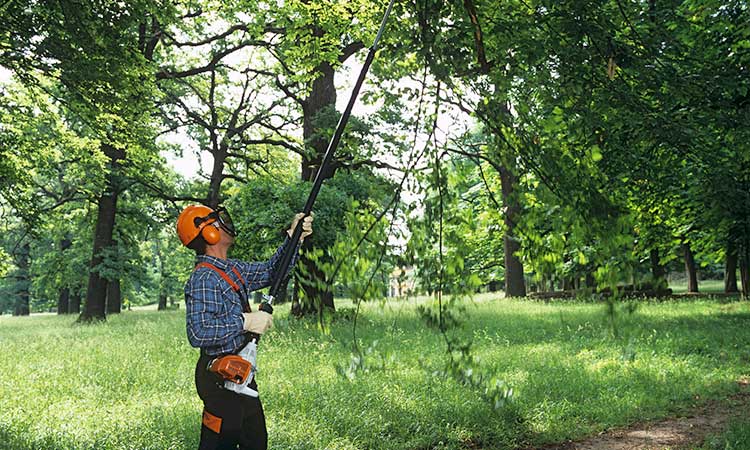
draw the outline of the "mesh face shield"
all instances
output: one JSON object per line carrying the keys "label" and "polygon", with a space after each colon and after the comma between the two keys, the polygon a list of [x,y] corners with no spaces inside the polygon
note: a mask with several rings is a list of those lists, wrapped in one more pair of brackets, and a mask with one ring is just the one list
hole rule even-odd
{"label": "mesh face shield", "polygon": [[230,215],[227,210],[221,206],[214,211],[204,217],[195,219],[195,225],[199,227],[201,223],[211,221],[211,225],[222,229],[233,237],[236,237],[237,233]]}
{"label": "mesh face shield", "polygon": [[236,237],[237,233],[230,215],[226,209],[220,206],[217,210],[211,213],[210,217],[216,218],[221,228],[233,237]]}

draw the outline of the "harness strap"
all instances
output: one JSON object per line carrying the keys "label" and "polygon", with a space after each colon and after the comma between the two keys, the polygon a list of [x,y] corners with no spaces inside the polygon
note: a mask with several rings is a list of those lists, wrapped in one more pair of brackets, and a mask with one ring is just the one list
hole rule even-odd
{"label": "harness strap", "polygon": [[[201,267],[204,267],[212,270],[219,274],[232,287],[234,291],[238,293],[243,301],[243,308],[246,312],[250,312],[249,299],[243,297],[240,287],[236,282],[229,277],[227,273],[210,263],[206,262],[201,262],[195,266],[195,270]],[[236,268],[237,267],[232,267],[233,272],[241,282],[244,288],[243,291],[246,297],[248,296],[247,289],[247,284],[244,278]]]}
{"label": "harness strap", "polygon": [[[235,291],[239,291],[240,288],[235,281],[230,278],[225,272],[212,264],[207,262],[202,262],[197,264],[195,268],[197,269],[201,267],[205,267],[210,269],[214,271],[220,275],[224,280],[228,282]],[[237,270],[233,268],[233,269],[237,275]],[[244,285],[244,279],[240,278]]]}
{"label": "harness strap", "polygon": [[247,286],[247,284],[245,280],[240,273],[236,268],[237,267],[232,267],[232,270],[241,282],[243,286]]}

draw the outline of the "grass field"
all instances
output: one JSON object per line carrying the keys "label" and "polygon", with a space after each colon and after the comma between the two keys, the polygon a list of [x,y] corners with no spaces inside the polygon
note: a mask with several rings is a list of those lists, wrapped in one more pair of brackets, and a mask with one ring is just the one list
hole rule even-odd
{"label": "grass field", "polygon": [[[499,449],[532,446],[586,436],[614,426],[668,415],[710,398],[722,398],[737,390],[736,379],[750,375],[750,303],[699,301],[641,303],[632,315],[622,309],[615,317],[619,337],[613,336],[602,304],[521,302],[482,296],[464,305],[462,335],[473,338],[474,352],[483,367],[513,388],[513,401],[498,411],[482,397],[482,392],[439,375],[446,360],[443,338],[423,325],[412,302],[365,305],[359,318],[357,336],[363,348],[371,350],[367,362],[382,366],[348,380],[337,373],[336,364],[348,365],[351,357],[352,327],[351,314],[341,314],[323,334],[313,320],[286,320],[288,308],[277,308],[275,329],[261,341],[259,384],[268,422],[271,449]],[[110,317],[106,323],[85,326],[73,325],[74,318],[51,315],[0,318],[0,449],[196,449],[202,408],[193,386],[193,371],[198,352],[186,343],[183,309],[169,312],[133,311]],[[727,436],[748,436],[747,423],[736,425]]]}
{"label": "grass field", "polygon": [[[699,292],[709,294],[716,293],[724,293],[724,280],[699,280]],[[674,293],[683,293],[687,292],[687,279],[673,280],[668,286],[673,290]]]}

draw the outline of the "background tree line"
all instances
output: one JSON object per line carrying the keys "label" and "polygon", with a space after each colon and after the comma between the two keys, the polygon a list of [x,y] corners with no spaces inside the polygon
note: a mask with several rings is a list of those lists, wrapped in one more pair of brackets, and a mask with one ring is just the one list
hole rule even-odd
{"label": "background tree line", "polygon": [[[657,291],[665,287],[668,266],[684,262],[690,291],[698,291],[698,265],[724,272],[726,292],[750,290],[750,153],[748,149],[750,30],[745,2],[589,1],[418,1],[398,2],[361,102],[367,106],[350,124],[316,207],[316,232],[290,285],[296,313],[303,314],[334,306],[335,293],[366,299],[383,295],[393,267],[413,265],[424,291],[458,293],[503,287],[508,296],[525,296],[527,291],[644,284]],[[0,102],[0,201],[3,219],[0,309],[22,315],[56,306],[58,313],[78,313],[84,322],[121,311],[123,304],[159,303],[160,308],[179,298],[193,259],[172,233],[176,215],[187,202],[229,206],[242,233],[232,256],[251,259],[266,258],[281,241],[287,220],[302,204],[338,118],[336,98],[347,95],[344,73],[371,43],[384,5],[369,0],[336,1],[100,2],[63,1],[9,2],[0,7],[0,65],[6,74]],[[210,158],[208,171],[186,179],[169,167],[167,155],[191,155]]]}

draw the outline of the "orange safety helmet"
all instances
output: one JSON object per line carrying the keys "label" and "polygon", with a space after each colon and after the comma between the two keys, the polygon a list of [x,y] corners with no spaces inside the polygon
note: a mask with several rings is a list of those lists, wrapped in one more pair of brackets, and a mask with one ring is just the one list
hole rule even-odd
{"label": "orange safety helmet", "polygon": [[209,226],[218,220],[212,209],[206,206],[200,205],[190,205],[182,211],[177,220],[177,233],[183,245],[187,246],[197,237],[201,235],[206,242],[211,245],[218,243],[220,239],[220,231],[214,226]]}

